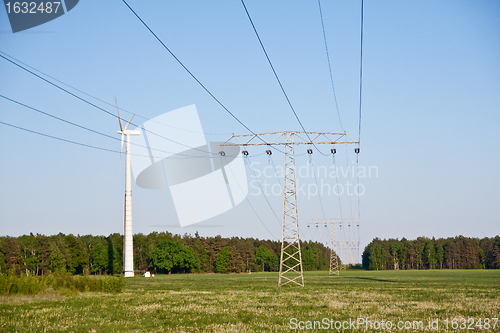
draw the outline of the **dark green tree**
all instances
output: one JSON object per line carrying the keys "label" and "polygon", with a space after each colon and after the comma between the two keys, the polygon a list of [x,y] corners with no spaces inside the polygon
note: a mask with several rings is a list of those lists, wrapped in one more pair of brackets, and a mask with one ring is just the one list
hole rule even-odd
{"label": "dark green tree", "polygon": [[158,243],[156,248],[152,250],[149,257],[150,265],[156,271],[172,272],[177,273],[194,272],[199,271],[200,265],[200,261],[195,251],[189,247],[180,242],[169,239],[161,239]]}
{"label": "dark green tree", "polygon": [[174,241],[168,240],[163,240],[158,243],[157,247],[150,252],[149,259],[150,267],[154,269],[155,272],[162,270],[169,273],[172,269],[174,264],[170,251],[171,243]]}
{"label": "dark green tree", "polygon": [[97,273],[100,275],[107,270],[109,262],[108,257],[108,248],[106,243],[106,245],[102,243],[98,243],[93,246],[90,252],[90,259],[91,263],[90,270],[93,273]]}
{"label": "dark green tree", "polygon": [[380,242],[376,242],[378,243],[373,244],[371,248],[370,247],[369,258],[369,269],[372,270],[384,270],[385,268],[385,258],[386,252],[383,246]]}
{"label": "dark green tree", "polygon": [[48,259],[48,265],[49,269],[53,272],[60,271],[66,268],[66,260],[64,256],[59,249],[59,248],[55,242],[51,242],[49,249],[50,253]]}
{"label": "dark green tree", "polygon": [[3,274],[8,272],[7,268],[5,255],[2,249],[3,249],[3,243],[5,239],[5,237],[1,237],[0,235],[0,274]]}
{"label": "dark green tree", "polygon": [[108,270],[109,274],[123,273],[123,235],[116,233],[114,233],[109,235],[106,239],[108,243]]}
{"label": "dark green tree", "polygon": [[311,241],[309,241],[306,245],[301,247],[301,251],[302,259],[303,270],[306,271],[319,270],[321,267],[321,252],[317,244]]}
{"label": "dark green tree", "polygon": [[443,265],[445,261],[445,253],[443,245],[443,241],[442,239],[438,239],[435,243],[435,248],[437,265],[439,269],[443,269]]}
{"label": "dark green tree", "polygon": [[200,271],[204,272],[208,272],[210,269],[210,265],[208,253],[203,245],[201,240],[199,238],[195,243],[195,249],[197,250],[200,262]]}
{"label": "dark green tree", "polygon": [[139,270],[144,271],[148,269],[148,256],[149,252],[148,241],[147,237],[141,233],[133,235],[134,253],[134,264],[135,268]]}
{"label": "dark green tree", "polygon": [[88,267],[89,257],[81,243],[78,238],[71,234],[64,237],[64,243],[66,251],[67,257],[66,256],[67,271],[73,274],[83,274],[84,270]]}
{"label": "dark green tree", "polygon": [[219,253],[217,253],[215,261],[215,267],[214,271],[218,273],[226,273],[228,270],[228,262],[231,256],[231,254],[228,246],[224,246]]}
{"label": "dark green tree", "polygon": [[5,257],[5,263],[7,270],[14,269],[15,272],[18,273],[20,272],[20,267],[19,263],[20,255],[20,250],[18,242],[16,238],[11,237],[7,236],[3,241],[2,247],[2,251]]}
{"label": "dark green tree", "polygon": [[267,271],[276,271],[279,266],[279,261],[278,257],[271,252],[267,247],[263,246],[259,246],[255,251],[255,261],[259,268],[262,272]]}
{"label": "dark green tree", "polygon": [[437,264],[436,252],[435,251],[435,244],[434,240],[426,239],[424,240],[423,259],[424,263],[428,269],[435,269]]}
{"label": "dark green tree", "polygon": [[20,255],[19,262],[20,260],[21,270],[28,276],[33,275],[37,275],[38,273],[40,261],[38,254],[39,245],[36,237],[32,234],[28,235],[23,235],[17,238],[18,243],[20,248]]}

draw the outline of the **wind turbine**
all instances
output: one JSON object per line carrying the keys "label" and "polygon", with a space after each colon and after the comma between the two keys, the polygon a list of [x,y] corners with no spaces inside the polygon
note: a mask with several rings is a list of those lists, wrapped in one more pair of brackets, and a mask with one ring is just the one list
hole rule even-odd
{"label": "wind turbine", "polygon": [[133,249],[133,240],[132,217],[132,200],[131,177],[130,146],[130,135],[140,135],[140,130],[129,130],[127,129],[134,116],[133,115],[124,128],[123,126],[122,119],[120,115],[118,105],[115,97],[120,127],[120,131],[116,132],[121,135],[120,165],[121,163],[121,157],[123,146],[124,136],[126,136],[126,146],[125,189],[124,220],[124,277],[134,277]]}

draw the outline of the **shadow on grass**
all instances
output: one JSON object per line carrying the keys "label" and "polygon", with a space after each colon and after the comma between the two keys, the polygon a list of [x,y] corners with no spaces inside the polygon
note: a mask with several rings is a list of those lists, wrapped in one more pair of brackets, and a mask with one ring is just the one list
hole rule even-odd
{"label": "shadow on grass", "polygon": [[371,277],[363,277],[347,276],[342,277],[345,279],[363,280],[382,282],[393,283],[398,282],[402,282],[400,281],[389,280],[377,278]]}

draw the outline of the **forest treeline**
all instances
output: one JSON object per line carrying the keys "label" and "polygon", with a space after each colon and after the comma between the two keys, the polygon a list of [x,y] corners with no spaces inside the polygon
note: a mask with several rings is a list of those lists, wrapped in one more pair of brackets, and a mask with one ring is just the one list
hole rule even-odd
{"label": "forest treeline", "polygon": [[376,238],[369,244],[365,248],[362,257],[362,262],[363,268],[371,270],[426,269],[477,269],[481,268],[490,269],[500,269],[500,235],[493,238],[470,238],[462,236],[458,236],[453,238],[440,239],[420,237],[415,240],[408,240],[404,238],[400,240],[396,239],[391,239],[383,240]]}
{"label": "forest treeline", "polygon": [[[147,235],[141,234],[134,234],[134,270],[139,271],[151,271],[157,273],[173,273],[210,272],[221,273],[259,271],[279,271],[279,259],[282,242],[249,238],[200,237],[197,232],[194,236],[188,235],[180,236],[165,232],[153,232]],[[117,233],[106,236],[60,234],[50,236],[29,234],[17,237],[0,237],[0,274],[9,271],[28,276],[42,276],[59,271],[66,271],[73,274],[120,274],[123,270],[123,236]],[[329,270],[330,250],[320,243],[310,242],[301,242],[301,252],[304,270]]]}
{"label": "forest treeline", "polygon": [[[157,273],[220,273],[260,271],[278,271],[281,242],[248,238],[199,237],[198,232],[193,236],[187,234],[182,236],[164,232],[153,232],[147,235],[141,234],[134,235],[134,269],[139,272],[150,271]],[[117,233],[106,236],[60,234],[50,236],[29,234],[17,237],[0,237],[0,275],[8,271],[29,276],[42,276],[59,271],[65,271],[72,274],[92,274],[99,275],[120,274],[123,270],[123,236]],[[376,238],[365,248],[362,257],[363,268],[371,270],[414,269],[475,269],[479,268],[496,269],[500,268],[500,237],[478,239],[460,236],[452,238],[439,239],[420,237],[415,240],[393,239],[383,240]],[[330,250],[321,243],[313,242],[301,242],[301,252],[304,271],[329,270]]]}

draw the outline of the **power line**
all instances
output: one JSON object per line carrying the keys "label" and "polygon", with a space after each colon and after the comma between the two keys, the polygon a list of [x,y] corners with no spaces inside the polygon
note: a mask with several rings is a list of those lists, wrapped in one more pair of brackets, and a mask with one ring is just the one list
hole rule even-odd
{"label": "power line", "polygon": [[[359,112],[358,135],[358,145],[360,145],[361,126],[362,114],[362,85],[363,79],[362,81],[363,65],[363,41],[364,19],[364,0],[361,0],[361,17],[360,40],[360,68],[359,103]],[[359,185],[359,174],[358,176],[359,159],[357,155],[356,160],[357,185]],[[358,194],[358,222],[360,219],[360,199]]]}
{"label": "power line", "polygon": [[[251,171],[253,176],[258,182],[258,184],[268,205],[272,211],[274,216],[280,227],[282,227],[282,225],[274,210],[271,205],[263,188],[259,178],[256,175],[252,167],[250,157],[246,156],[249,162],[249,168]],[[275,175],[278,180],[280,187],[281,192],[283,192],[283,188],[281,187],[281,183],[278,177],[277,176],[277,172],[274,163],[272,159],[272,156],[270,156],[273,166],[275,173]],[[305,233],[303,233],[299,225],[299,232],[303,234],[305,237]],[[252,155],[255,156],[260,156],[258,155]]]}
{"label": "power line", "polygon": [[[347,175],[349,175],[349,168],[350,168],[349,164],[349,160],[347,146],[345,148],[346,166],[348,173],[347,171]],[[352,200],[352,196],[348,195],[349,199],[350,217],[352,220],[353,216],[353,209]],[[356,171],[357,169],[357,164],[356,166]],[[357,153],[356,155],[358,155]],[[353,167],[354,169],[354,166]]]}
{"label": "power line", "polygon": [[[267,59],[270,66],[279,85],[294,115],[302,129],[305,133],[309,140],[311,141],[309,135],[305,129],[296,112],[290,100],[287,95],[281,82],[274,68],[261,39],[253,22],[245,4],[243,0],[241,0],[243,6],[249,20],[252,26],[256,36]],[[314,143],[313,145],[318,152],[324,156],[327,156],[323,152],[322,153]]]}
{"label": "power line", "polygon": [[[334,97],[335,104],[338,117],[341,128],[344,131],[343,125],[341,119],[335,90],[334,83],[329,54],[327,41],[324,24],[321,5],[321,0],[318,0],[318,4],[321,22],[322,28],[325,47],[327,58],[330,77],[332,89]],[[351,219],[353,215],[352,208],[352,199],[349,195],[349,202],[351,217]],[[343,214],[342,211],[342,206],[340,196],[339,197],[339,206],[341,218]],[[346,165],[348,169],[349,167],[347,149],[346,145]],[[333,160],[335,168],[338,168],[335,164],[335,156],[333,156]],[[359,195],[358,198],[358,216],[360,215],[359,210]],[[338,187],[338,176],[336,172],[336,181]],[[360,118],[361,116],[361,99],[360,101]],[[356,171],[357,173],[357,166]],[[361,86],[360,89],[361,92]],[[359,124],[360,127],[360,121]],[[359,177],[358,180],[359,183]],[[361,83],[361,78],[360,81]]]}
{"label": "power line", "polygon": [[[100,150],[114,153],[121,154],[122,152],[115,150],[99,147],[91,145],[73,141],[66,139],[46,134],[31,130],[4,122],[0,122],[1,124],[24,131],[39,135],[57,140],[77,145]],[[195,156],[180,154],[174,154],[177,155],[187,156],[184,158],[208,158],[203,156]],[[147,155],[135,154],[130,154],[131,156],[144,157],[150,158],[151,156]],[[237,157],[232,155],[228,156],[227,155],[224,157]],[[169,157],[170,160],[174,157]]]}
{"label": "power line", "polygon": [[95,146],[81,143],[57,137],[42,133],[17,126],[3,122],[0,121],[0,125],[1,124],[15,128],[21,130],[35,134],[43,136],[57,140],[69,143],[86,147],[114,153],[119,153],[121,152],[105,148]]}
{"label": "power line", "polygon": [[102,136],[116,140],[121,140],[116,137],[111,136],[91,129],[77,124],[59,117],[53,115],[35,108],[22,103],[12,99],[0,94],[0,97],[22,106],[47,116],[77,127],[94,133]]}
{"label": "power line", "polygon": [[[358,170],[359,166],[358,157],[359,154],[356,154],[356,171],[357,187],[359,184],[359,174]],[[359,223],[361,219],[360,218],[360,196],[358,192],[357,196],[358,212],[358,223]]]}
{"label": "power line", "polygon": [[[120,139],[92,129],[86,127],[64,119],[53,115],[22,103],[12,99],[0,94],[0,98],[1,97],[12,102],[34,111],[55,119],[71,125],[85,130],[94,133],[111,139],[120,141]],[[135,143],[131,143],[132,145],[164,153],[175,155],[186,156],[186,158],[214,158],[211,156],[197,156],[189,155],[178,153],[174,153],[167,151],[148,147]],[[141,154],[136,156],[142,156]]]}
{"label": "power line", "polygon": [[[279,85],[292,111],[300,126],[305,133],[309,140],[311,141],[309,135],[305,129],[296,112],[280,80],[267,52],[259,35],[251,17],[243,0],[241,0],[243,6],[249,20],[252,26],[256,36],[267,59],[270,66]],[[327,156],[319,150],[315,144],[313,144],[317,151],[324,156]]]}
{"label": "power line", "polygon": [[[334,153],[333,156],[333,162],[335,169],[336,187],[339,188],[338,172],[338,168],[336,164],[335,157]],[[343,219],[343,213],[342,208],[341,199],[339,194],[337,194],[339,205],[339,207],[341,219]],[[335,191],[333,191],[334,193],[335,195]]]}
{"label": "power line", "polygon": [[[121,152],[113,150],[95,146],[81,143],[61,138],[46,134],[31,130],[0,121],[0,124],[21,130],[42,136],[61,141],[98,150],[115,153],[121,153]],[[277,239],[267,227],[262,220],[247,197],[245,197],[248,203],[255,214],[261,223],[274,239]],[[149,157],[142,155],[132,154],[130,155]],[[231,169],[228,164],[230,172],[233,173]],[[241,190],[240,184],[236,181]],[[226,159],[225,155],[223,159]]]}
{"label": "power line", "polygon": [[86,100],[56,84],[31,71],[28,69],[9,59],[2,55],[0,55],[0,57],[4,59],[22,69],[33,75],[59,89],[86,103],[92,106],[109,115],[118,119],[118,116]]}
{"label": "power line", "polygon": [[[361,17],[360,40],[360,83],[359,94],[360,92],[359,99],[359,112],[358,135],[358,145],[360,145],[361,126],[362,114],[362,85],[363,79],[362,81],[363,65],[363,41],[364,19],[364,0],[361,0]],[[359,154],[356,154],[356,173],[357,187],[359,184],[359,175],[358,171],[359,165]],[[361,213],[360,204],[360,196],[358,193],[357,197],[358,211],[358,222],[359,224],[361,219],[360,217]],[[358,230],[358,244],[360,239],[359,232],[359,227]],[[358,246],[359,249],[359,243]],[[359,252],[358,255],[359,257]]]}
{"label": "power line", "polygon": [[[273,234],[267,227],[266,225],[260,217],[248,198],[248,196],[245,196],[245,198],[247,202],[258,219],[264,227],[269,233],[273,238],[274,239],[278,239]],[[229,164],[228,164],[225,156],[223,156],[224,160],[226,161],[226,165],[233,176],[236,182],[236,183],[242,192],[243,192],[242,188],[234,174]]]}
{"label": "power line", "polygon": [[[4,52],[0,51],[0,53],[16,61],[37,72],[78,92],[82,94],[92,98],[114,108],[115,105],[107,102],[99,98],[87,93],[56,78],[27,64],[12,56],[7,54]],[[134,114],[136,118],[141,118],[147,120],[151,122],[157,123],[167,127],[173,128],[184,131],[194,133],[201,133],[207,135],[227,135],[232,133],[218,133],[202,132],[194,131],[169,125],[153,120],[131,111],[121,108],[119,109],[130,114]]]}
{"label": "power line", "polygon": [[312,167],[312,171],[313,175],[316,185],[319,194],[318,196],[322,213],[324,219],[326,219],[326,218],[322,201],[321,197],[320,188],[318,184],[317,178],[316,175],[314,168],[314,164],[312,160],[312,156],[310,153],[309,158],[309,163]]}
{"label": "power line", "polygon": [[279,85],[290,107],[301,127],[304,132],[306,132],[306,131],[295,110],[290,101],[278,76],[270,59],[264,46],[251,17],[243,0],[241,0],[241,2],[244,8],[248,18],[252,26],[257,38],[266,57],[270,66]]}
{"label": "power line", "polygon": [[260,181],[260,180],[256,175],[251,164],[251,161],[249,156],[247,156],[243,158],[245,158],[247,159],[249,163],[248,162],[249,169],[250,169],[253,176],[257,181],[260,188],[266,201],[274,216],[279,226],[281,227],[281,223],[276,214],[269,201]]}
{"label": "power line", "polygon": [[361,0],[361,15],[360,48],[360,72],[359,93],[359,113],[358,134],[358,142],[360,142],[361,127],[362,105],[362,88],[363,60],[363,36],[364,14],[364,0]]}
{"label": "power line", "polygon": [[[273,166],[274,172],[274,174],[276,178],[277,179],[280,186],[281,192],[283,192],[283,188],[281,184],[281,182],[277,175],[277,171],[271,154],[270,159]],[[296,156],[298,156],[297,154]]]}
{"label": "power line", "polygon": [[140,21],[149,31],[157,40],[171,55],[186,71],[221,107],[228,113],[239,123],[246,129],[254,135],[253,131],[249,128],[241,121],[213,95],[208,88],[205,87],[197,78],[174,54],[163,42],[151,29],[140,17],[128,4],[125,0],[122,0],[125,4],[130,10]]}
{"label": "power line", "polygon": [[[113,117],[118,119],[118,116],[104,109],[85,99],[52,82],[35,73],[11,60],[0,54],[0,57],[4,59],[22,69],[44,81],[61,90],[82,101]],[[169,141],[180,145],[185,147],[206,153],[206,152],[201,150],[197,148],[194,148],[179,142],[166,137],[151,131],[144,129],[142,129],[146,132],[154,135]],[[132,122],[131,125],[138,127],[140,127]]]}
{"label": "power line", "polygon": [[[208,88],[199,81],[196,77],[174,54],[163,42],[152,30],[141,18],[128,4],[125,0],[122,0],[125,4],[130,10],[157,40],[171,55],[185,70],[213,99],[228,113],[238,122],[246,129],[251,133],[256,134],[241,121],[218,99],[212,94]],[[279,152],[283,153],[282,151],[275,147],[271,147]]]}
{"label": "power line", "polygon": [[328,65],[331,83],[337,114],[341,129],[344,131],[343,125],[341,119],[338,105],[337,100],[334,83],[331,66],[329,54],[327,41],[324,24],[321,5],[321,0],[318,0],[319,10],[321,21],[322,28],[325,47]]}

